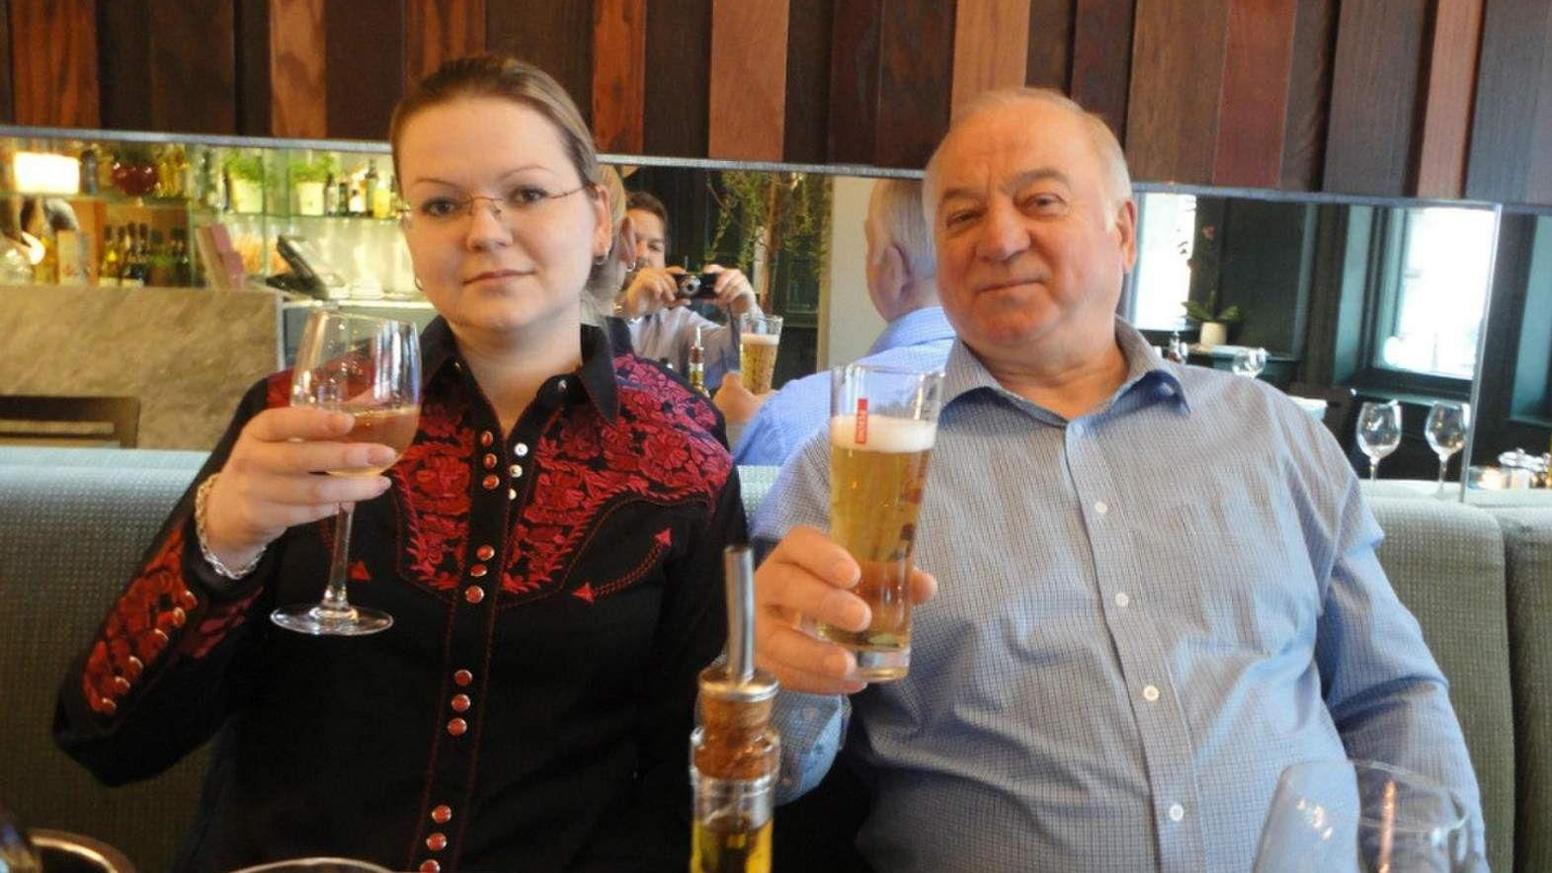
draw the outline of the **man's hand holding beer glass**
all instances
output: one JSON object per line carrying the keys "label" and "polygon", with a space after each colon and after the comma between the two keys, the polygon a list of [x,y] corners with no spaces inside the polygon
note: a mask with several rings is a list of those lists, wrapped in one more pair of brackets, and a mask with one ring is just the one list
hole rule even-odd
{"label": "man's hand holding beer glass", "polygon": [[909,667],[912,604],[932,598],[937,583],[912,565],[916,528],[941,399],[942,375],[858,364],[833,369],[830,437],[830,536],[810,528],[796,527],[777,545],[757,575],[757,604],[765,614],[756,644],[762,667],[776,673],[784,687],[815,693],[851,693],[868,682],[900,680]]}

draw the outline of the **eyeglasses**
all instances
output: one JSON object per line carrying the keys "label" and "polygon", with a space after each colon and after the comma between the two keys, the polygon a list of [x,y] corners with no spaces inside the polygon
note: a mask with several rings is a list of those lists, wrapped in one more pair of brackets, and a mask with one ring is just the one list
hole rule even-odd
{"label": "eyeglasses", "polygon": [[516,216],[536,214],[549,204],[593,187],[590,183],[584,183],[575,188],[561,192],[551,193],[537,187],[525,185],[516,187],[501,196],[475,195],[460,197],[441,195],[430,197],[416,204],[402,203],[399,210],[406,227],[421,226],[442,229],[457,227],[473,215],[476,202],[484,201],[494,217],[511,227]]}

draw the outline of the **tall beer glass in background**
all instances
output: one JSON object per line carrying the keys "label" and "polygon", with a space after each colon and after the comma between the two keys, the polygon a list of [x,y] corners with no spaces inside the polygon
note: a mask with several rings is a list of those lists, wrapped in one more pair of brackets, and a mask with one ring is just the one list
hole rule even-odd
{"label": "tall beer glass in background", "polygon": [[744,387],[753,394],[761,394],[771,390],[774,370],[782,324],[782,317],[773,315],[757,315],[746,313],[739,317],[740,359],[740,372]]}
{"label": "tall beer glass in background", "polygon": [[941,401],[942,372],[921,373],[899,369],[854,364],[832,369],[831,435],[831,538],[848,550],[861,567],[861,578],[854,592],[871,607],[871,624],[861,633],[820,625],[819,634],[854,651],[858,663],[857,678],[870,682],[891,681],[905,676],[909,666],[911,617],[907,582],[912,560],[916,528]]}

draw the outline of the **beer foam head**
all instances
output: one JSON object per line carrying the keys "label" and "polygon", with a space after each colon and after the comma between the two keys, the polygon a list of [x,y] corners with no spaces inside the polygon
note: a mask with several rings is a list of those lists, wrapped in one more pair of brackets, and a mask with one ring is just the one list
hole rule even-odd
{"label": "beer foam head", "polygon": [[832,446],[844,448],[861,448],[871,451],[890,453],[910,453],[930,450],[935,443],[936,423],[932,422],[870,414],[866,421],[866,442],[858,441],[857,415],[841,415],[830,418],[830,438]]}
{"label": "beer foam head", "polygon": [[765,345],[774,346],[778,345],[779,339],[779,335],[775,334],[756,334],[755,333],[740,333],[740,341],[746,344],[755,345]]}

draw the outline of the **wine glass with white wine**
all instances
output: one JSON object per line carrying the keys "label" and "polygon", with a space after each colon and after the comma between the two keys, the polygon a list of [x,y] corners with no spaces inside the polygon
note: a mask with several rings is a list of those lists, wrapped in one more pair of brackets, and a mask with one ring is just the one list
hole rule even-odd
{"label": "wine glass with white wine", "polygon": [[1360,448],[1370,460],[1370,481],[1377,480],[1377,473],[1380,460],[1392,453],[1399,447],[1402,431],[1402,419],[1401,408],[1398,402],[1392,400],[1385,402],[1366,402],[1362,405],[1357,425],[1357,441]]}
{"label": "wine glass with white wine", "polygon": [[[420,354],[415,326],[409,322],[321,310],[312,312],[303,334],[293,372],[291,404],[353,414],[356,423],[342,441],[384,444],[396,451],[394,460],[380,466],[320,471],[339,476],[375,476],[392,466],[412,442],[417,429],[420,400]],[[394,620],[387,613],[350,605],[346,590],[353,504],[346,504],[337,512],[329,577],[321,603],[283,607],[272,612],[271,620],[282,628],[315,635],[356,636],[386,630]]]}
{"label": "wine glass with white wine", "polygon": [[1425,424],[1425,436],[1428,443],[1440,460],[1437,493],[1443,493],[1449,458],[1464,447],[1469,426],[1469,407],[1465,404],[1441,401],[1433,404]]}

